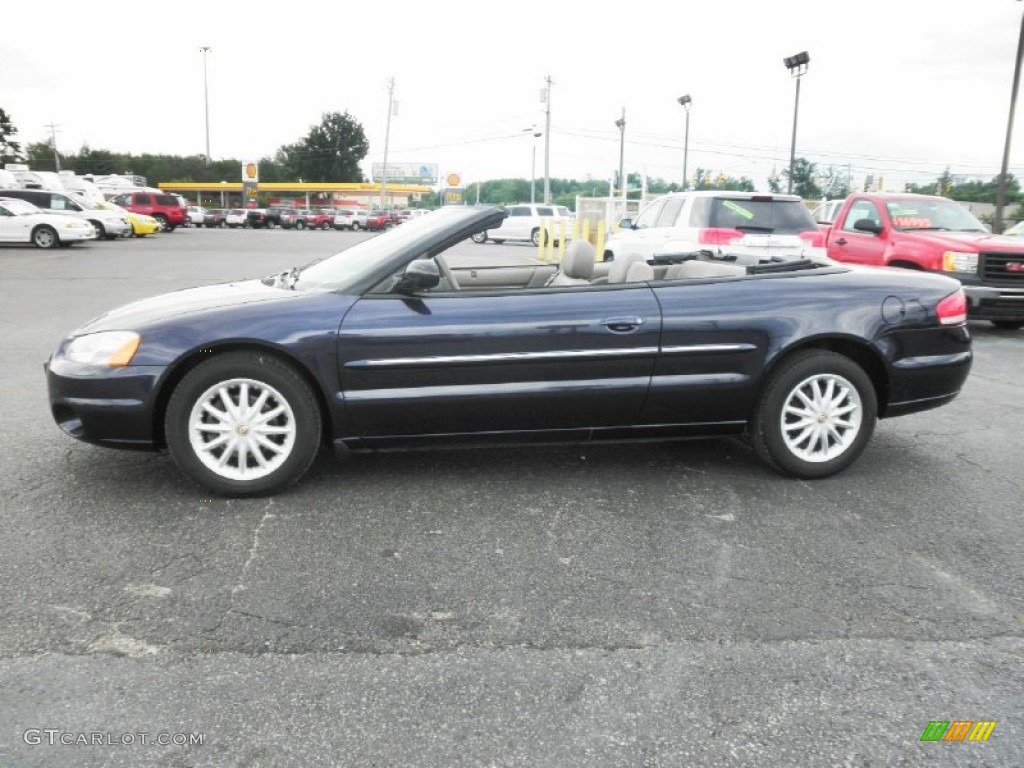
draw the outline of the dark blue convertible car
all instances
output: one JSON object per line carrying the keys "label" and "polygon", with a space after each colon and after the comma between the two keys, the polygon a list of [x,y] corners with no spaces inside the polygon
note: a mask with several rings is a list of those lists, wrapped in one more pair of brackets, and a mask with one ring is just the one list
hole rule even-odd
{"label": "dark blue convertible car", "polygon": [[561,439],[575,441],[742,435],[777,470],[802,478],[826,477],[850,465],[868,443],[877,419],[932,408],[954,399],[968,374],[972,355],[964,295],[956,281],[932,274],[853,267],[822,260],[770,261],[711,251],[659,254],[648,260],[626,253],[611,263],[595,263],[593,248],[583,240],[570,245],[559,265],[526,259],[504,264],[485,257],[465,263],[445,253],[474,234],[498,226],[506,211],[497,207],[455,207],[434,212],[314,264],[267,278],[180,291],[127,305],[91,321],[63,341],[46,366],[52,413],[61,430],[77,438],[112,447],[166,448],[186,475],[219,494],[239,496],[274,492],[301,478],[324,443],[346,450]]}

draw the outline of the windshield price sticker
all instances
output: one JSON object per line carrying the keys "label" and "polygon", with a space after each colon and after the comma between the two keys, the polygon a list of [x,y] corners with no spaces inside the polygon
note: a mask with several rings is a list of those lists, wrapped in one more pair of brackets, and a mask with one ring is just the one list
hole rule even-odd
{"label": "windshield price sticker", "polygon": [[748,220],[754,220],[754,213],[746,209],[734,201],[726,200],[721,204],[725,207]]}

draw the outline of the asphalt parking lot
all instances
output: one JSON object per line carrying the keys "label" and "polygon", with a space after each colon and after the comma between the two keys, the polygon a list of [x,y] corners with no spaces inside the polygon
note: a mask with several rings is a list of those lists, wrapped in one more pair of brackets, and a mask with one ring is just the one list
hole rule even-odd
{"label": "asphalt parking lot", "polygon": [[[765,468],[743,444],[730,441],[360,455],[341,467],[326,452],[299,486],[272,499],[212,500],[180,475],[167,455],[116,452],[79,443],[59,433],[48,412],[42,364],[65,333],[108,308],[148,295],[209,282],[268,274],[339,250],[367,234],[202,229],[57,250],[0,248],[0,389],[4,405],[0,434],[0,766],[731,766],[1024,765],[1024,439],[1024,335],[974,322],[976,365],[960,398],[946,408],[881,422],[868,452],[844,475],[812,483],[785,479]],[[994,720],[999,724],[985,743],[921,743],[922,731],[933,720]],[[202,734],[202,745],[124,743],[124,734]],[[513,259],[533,256],[529,246],[467,244],[457,248]],[[73,735],[101,733],[101,744],[48,744],[47,730]]]}

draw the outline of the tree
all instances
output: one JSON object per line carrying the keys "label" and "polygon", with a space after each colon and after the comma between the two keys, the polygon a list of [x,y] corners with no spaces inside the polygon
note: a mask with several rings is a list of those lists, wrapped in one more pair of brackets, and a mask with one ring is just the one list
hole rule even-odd
{"label": "tree", "polygon": [[767,180],[769,191],[777,194],[782,192],[782,188],[781,177],[774,167]]}
{"label": "tree", "polygon": [[793,168],[785,168],[781,174],[787,179],[787,186],[792,175],[792,192],[806,200],[821,199],[822,192],[815,180],[817,173],[817,165],[804,158],[796,158]]}
{"label": "tree", "polygon": [[7,112],[0,107],[0,163],[13,162],[19,162],[22,160],[20,143],[13,140],[13,136],[17,134],[17,130]]}
{"label": "tree", "polygon": [[830,200],[837,199],[842,199],[846,197],[850,194],[849,176],[848,172],[838,169],[834,166],[827,166],[818,172],[817,182],[823,197]]}
{"label": "tree", "polygon": [[306,181],[335,182],[362,182],[363,176],[359,163],[366,157],[369,147],[362,125],[346,112],[342,114],[337,112],[324,113],[320,124],[312,126],[308,134],[294,144],[282,146],[273,160],[289,170],[294,177],[302,178]]}

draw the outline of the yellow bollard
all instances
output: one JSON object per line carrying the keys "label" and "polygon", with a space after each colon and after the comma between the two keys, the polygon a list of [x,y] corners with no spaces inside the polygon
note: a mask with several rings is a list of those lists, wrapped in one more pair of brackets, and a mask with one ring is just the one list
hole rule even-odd
{"label": "yellow bollard", "polygon": [[596,261],[604,261],[604,248],[605,238],[606,222],[602,220],[596,226],[595,249],[595,257]]}
{"label": "yellow bollard", "polygon": [[543,219],[540,226],[540,233],[538,247],[538,253],[537,257],[538,261],[545,262],[546,226]]}
{"label": "yellow bollard", "polygon": [[557,225],[559,230],[558,245],[558,251],[559,263],[562,259],[563,258],[566,246],[566,228],[564,220],[560,220]]}

